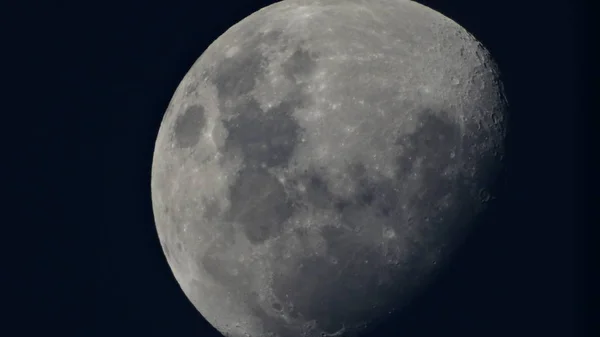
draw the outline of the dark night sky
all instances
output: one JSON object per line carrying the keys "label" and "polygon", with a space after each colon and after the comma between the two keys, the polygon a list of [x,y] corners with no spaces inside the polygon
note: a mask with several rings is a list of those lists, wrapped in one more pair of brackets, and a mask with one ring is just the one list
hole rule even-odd
{"label": "dark night sky", "polygon": [[[45,206],[24,212],[26,219],[51,226],[36,245],[45,251],[35,256],[36,285],[27,291],[36,303],[23,309],[42,314],[24,327],[75,336],[218,337],[218,333],[205,322],[183,294],[168,268],[157,238],[150,201],[150,171],[154,141],[164,111],[179,81],[208,45],[234,23],[273,1],[123,1],[118,4],[45,5],[32,11],[41,18],[32,26],[42,38],[38,46],[53,67],[46,94],[50,100],[69,95],[45,120],[61,129],[41,128],[40,135],[47,138],[52,150],[39,152],[40,158],[54,163],[44,173],[46,177],[63,176],[73,180],[44,179],[31,196]],[[487,216],[485,225],[476,230],[438,281],[402,315],[374,332],[372,336],[574,336],[579,317],[576,266],[576,206],[579,192],[575,177],[580,167],[575,163],[580,75],[583,37],[578,34],[581,10],[573,2],[549,0],[520,1],[442,0],[421,2],[452,18],[477,37],[490,51],[501,69],[511,109],[508,167],[497,202]],[[53,191],[51,199],[42,199],[42,191]]]}

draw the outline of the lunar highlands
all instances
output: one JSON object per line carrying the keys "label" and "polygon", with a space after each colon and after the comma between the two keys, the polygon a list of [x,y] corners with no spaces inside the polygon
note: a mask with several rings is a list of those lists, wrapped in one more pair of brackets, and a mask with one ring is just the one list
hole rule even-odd
{"label": "lunar highlands", "polygon": [[151,179],[152,199],[158,235],[168,262],[183,291],[206,320],[227,337],[287,337],[358,336],[403,307],[426,283],[468,232],[490,199],[490,188],[501,168],[506,127],[507,107],[497,67],[487,50],[454,21],[416,2],[401,0],[285,0],[261,9],[230,28],[208,47],[183,78],[167,109],[156,140]]}

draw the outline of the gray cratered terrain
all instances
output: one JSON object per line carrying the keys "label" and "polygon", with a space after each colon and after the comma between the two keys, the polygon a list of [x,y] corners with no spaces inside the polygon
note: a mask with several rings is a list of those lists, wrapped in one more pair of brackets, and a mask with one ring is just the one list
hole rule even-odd
{"label": "gray cratered terrain", "polygon": [[230,28],[203,53],[181,82],[168,107],[157,138],[152,171],[152,198],[159,238],[174,275],[189,299],[208,321],[225,335],[258,337],[354,336],[395,310],[401,309],[462,239],[489,198],[487,191],[500,169],[505,131],[506,105],[496,66],[487,51],[457,23],[415,2],[400,0],[286,0],[262,9]]}

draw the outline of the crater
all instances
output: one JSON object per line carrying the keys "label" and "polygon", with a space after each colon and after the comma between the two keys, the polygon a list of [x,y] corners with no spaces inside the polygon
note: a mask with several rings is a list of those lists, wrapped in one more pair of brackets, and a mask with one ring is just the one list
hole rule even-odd
{"label": "crater", "polygon": [[178,115],[174,125],[174,136],[178,146],[181,148],[189,148],[197,144],[200,138],[201,133],[206,123],[205,108],[200,105],[191,105],[183,112],[185,113]]}
{"label": "crater", "polygon": [[283,307],[282,306],[280,303],[275,302],[273,303],[272,304],[272,308],[277,311],[282,311]]}

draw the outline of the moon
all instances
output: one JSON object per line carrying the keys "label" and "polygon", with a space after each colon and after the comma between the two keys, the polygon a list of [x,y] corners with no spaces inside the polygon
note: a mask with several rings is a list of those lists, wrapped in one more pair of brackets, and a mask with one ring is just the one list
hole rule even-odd
{"label": "moon", "polygon": [[497,66],[488,51],[458,23],[416,2],[401,0],[285,0],[261,9],[231,27],[208,47],[181,81],[170,102],[157,135],[151,177],[152,202],[159,239],[173,273],[184,293],[209,323],[226,336],[239,337],[356,336],[394,312],[402,309],[432,276],[468,232],[490,199],[490,188],[502,168],[508,106]]}

